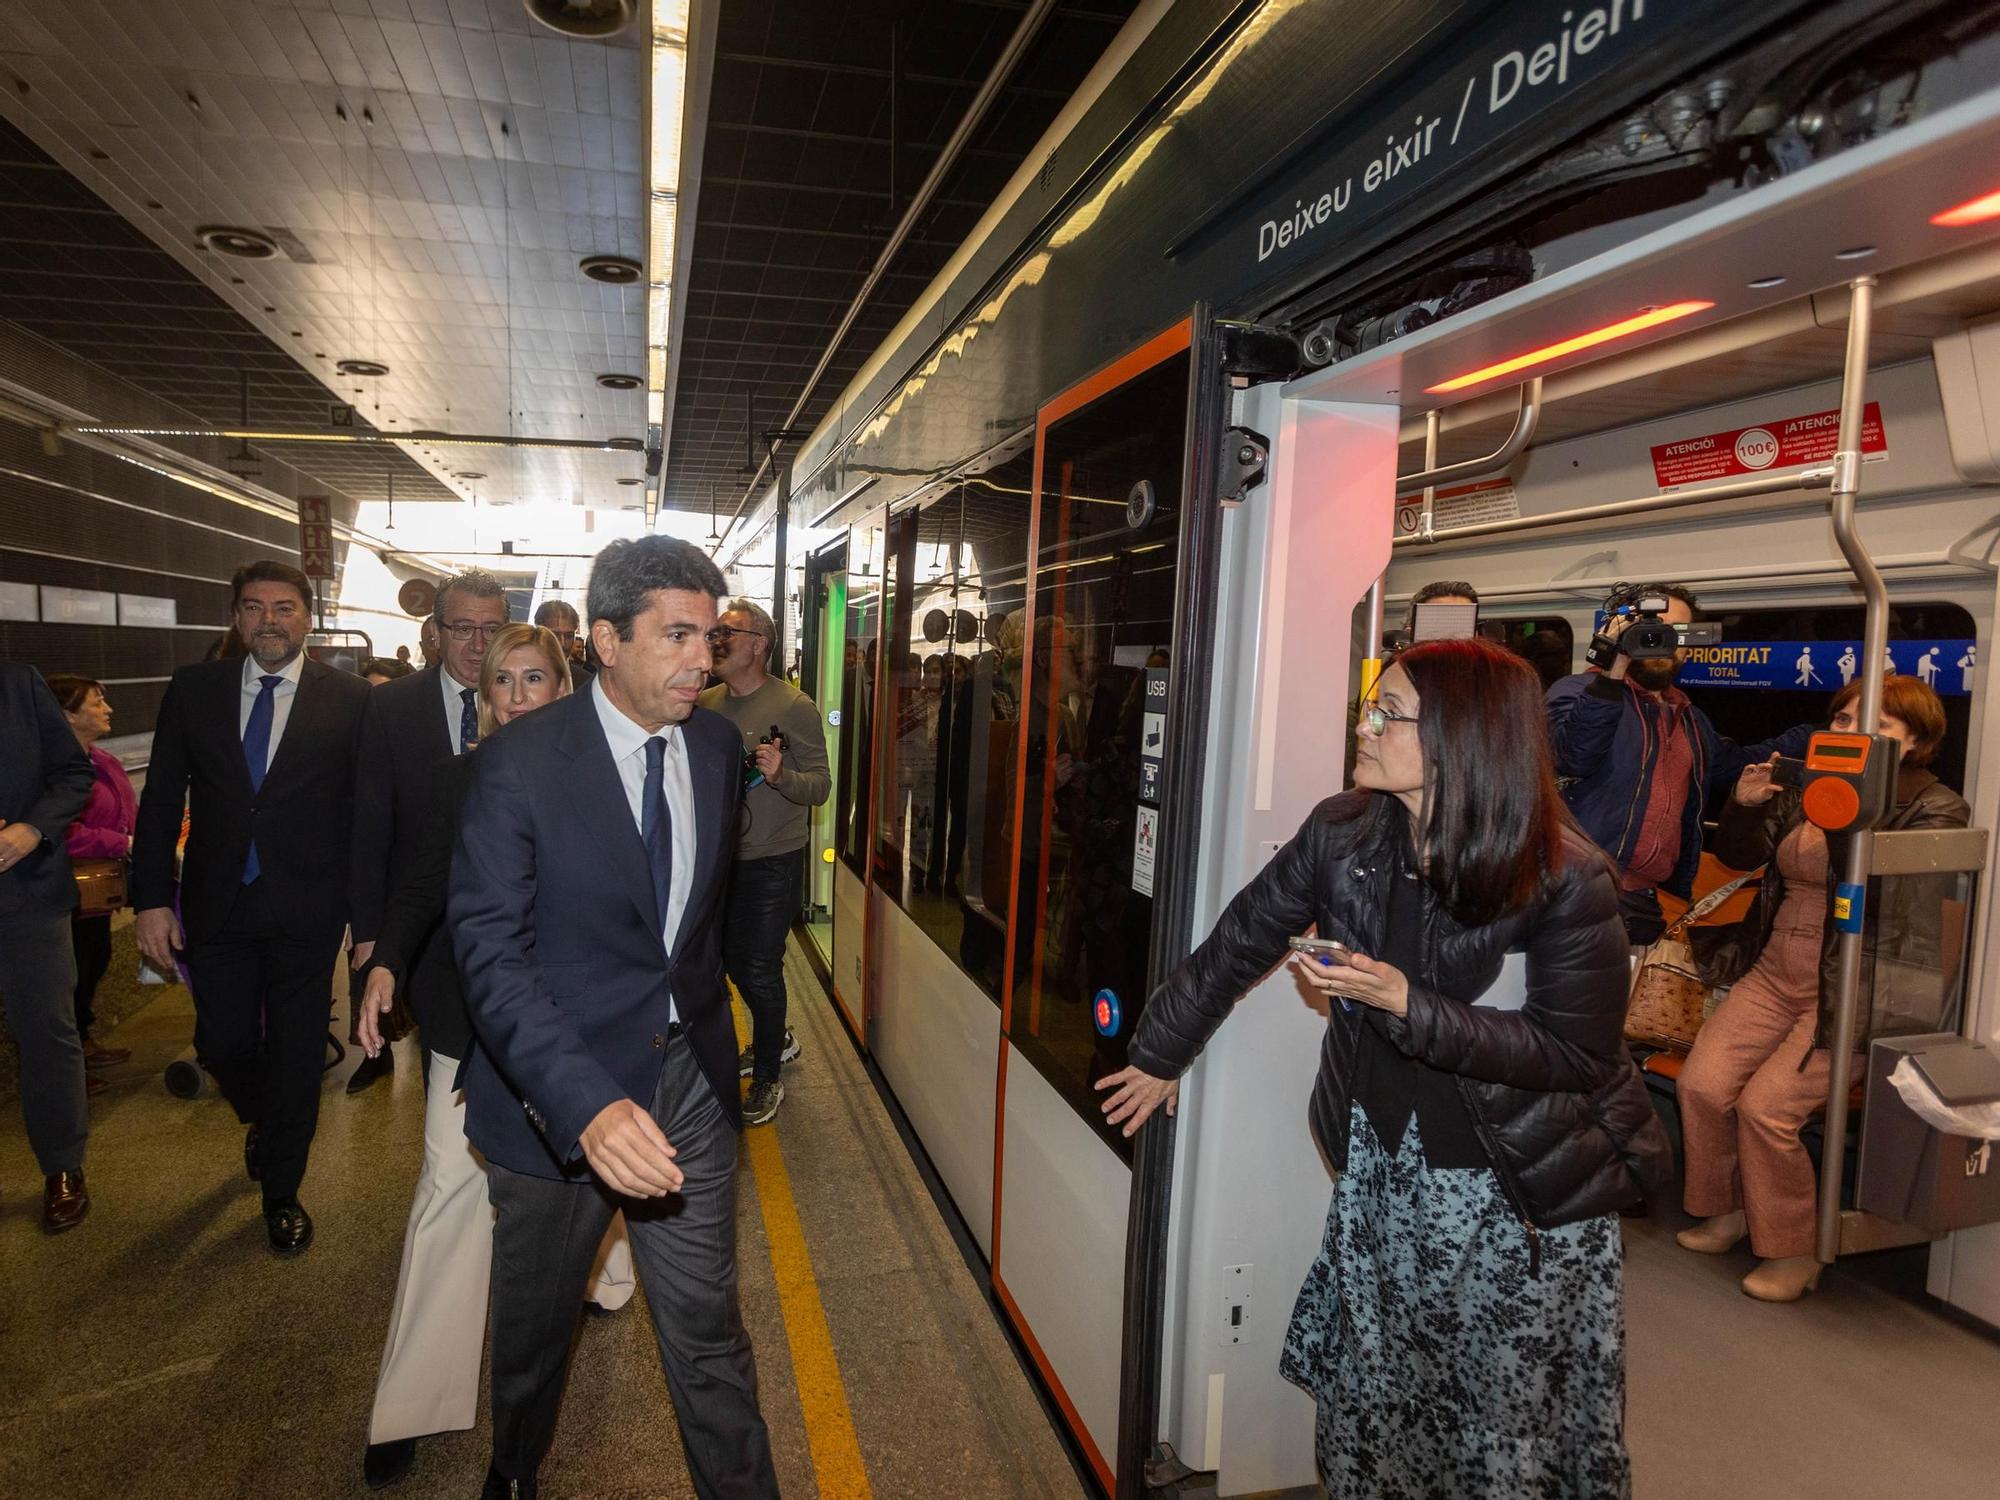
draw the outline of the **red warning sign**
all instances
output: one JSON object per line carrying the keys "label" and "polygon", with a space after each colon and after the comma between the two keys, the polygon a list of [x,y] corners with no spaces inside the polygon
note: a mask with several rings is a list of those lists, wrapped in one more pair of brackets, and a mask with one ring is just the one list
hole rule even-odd
{"label": "red warning sign", "polygon": [[[1658,484],[1661,489],[1829,461],[1837,449],[1839,412],[1835,409],[1658,445],[1650,449]],[[1871,402],[1865,406],[1860,447],[1865,457],[1886,455],[1887,445],[1879,404]]]}

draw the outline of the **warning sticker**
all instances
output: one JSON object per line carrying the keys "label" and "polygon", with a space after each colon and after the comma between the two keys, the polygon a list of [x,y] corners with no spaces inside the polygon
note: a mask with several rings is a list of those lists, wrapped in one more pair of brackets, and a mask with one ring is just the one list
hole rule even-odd
{"label": "warning sticker", "polygon": [[1133,889],[1138,895],[1153,896],[1158,838],[1159,813],[1153,808],[1141,805],[1137,810],[1134,856],[1131,883]]}
{"label": "warning sticker", "polygon": [[[1650,451],[1658,483],[1663,490],[1700,482],[1830,461],[1837,448],[1839,413],[1834,409],[1652,446]],[[1887,455],[1887,441],[1878,402],[1865,406],[1861,444],[1863,456],[1872,460]]]}
{"label": "warning sticker", "polygon": [[[1468,485],[1438,489],[1434,505],[1434,527],[1438,529],[1516,518],[1520,514],[1518,497],[1513,480],[1504,477]],[[1421,495],[1399,497],[1396,523],[1399,536],[1417,533],[1421,519]]]}

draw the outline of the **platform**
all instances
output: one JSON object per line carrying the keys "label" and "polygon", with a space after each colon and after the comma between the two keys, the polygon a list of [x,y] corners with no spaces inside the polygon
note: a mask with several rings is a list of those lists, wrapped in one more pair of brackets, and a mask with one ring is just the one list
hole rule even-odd
{"label": "platform", "polygon": [[[90,1219],[73,1233],[49,1239],[38,1230],[39,1183],[15,1105],[0,1123],[0,1493],[50,1500],[121,1495],[360,1496],[368,1413],[420,1149],[422,1093],[414,1041],[399,1044],[395,1077],[352,1099],[341,1088],[354,1057],[328,1076],[313,1164],[300,1197],[316,1218],[316,1242],[299,1261],[279,1261],[265,1245],[257,1190],[241,1172],[241,1129],[219,1097],[186,1102],[167,1095],[159,1074],[191,1036],[191,1003],[176,986],[119,1026],[110,1038],[135,1054],[93,1105]],[[802,1057],[786,1069],[787,1099],[773,1127],[746,1135],[739,1226],[741,1293],[784,1496],[1078,1497],[1084,1491],[1033,1389],[815,979],[795,949],[787,958]],[[623,1500],[692,1494],[647,1316],[636,1303],[583,1326],[554,1447],[542,1469],[543,1496]],[[491,1433],[483,1402],[479,1427],[422,1442],[414,1472],[384,1495],[464,1499],[479,1491]]]}

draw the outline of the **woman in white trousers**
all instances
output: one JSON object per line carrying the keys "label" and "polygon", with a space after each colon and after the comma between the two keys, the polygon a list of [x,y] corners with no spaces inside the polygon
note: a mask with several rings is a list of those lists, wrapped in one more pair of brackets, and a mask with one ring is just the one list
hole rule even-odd
{"label": "woman in white trousers", "polygon": [[[371,1417],[364,1476],[371,1489],[393,1483],[412,1468],[417,1438],[475,1425],[488,1309],[494,1215],[488,1197],[485,1162],[465,1137],[463,1096],[456,1081],[474,1040],[443,921],[445,891],[459,806],[474,750],[441,765],[435,818],[391,899],[369,967],[359,1021],[361,1043],[371,1058],[383,1046],[381,1024],[401,983],[419,1015],[427,1056],[424,1157],[412,1205]],[[489,646],[480,674],[480,736],[570,691],[568,664],[554,636],[544,628],[516,624],[502,628]],[[587,1296],[594,1309],[613,1313],[631,1299],[635,1281],[623,1217],[618,1215],[601,1243]]]}

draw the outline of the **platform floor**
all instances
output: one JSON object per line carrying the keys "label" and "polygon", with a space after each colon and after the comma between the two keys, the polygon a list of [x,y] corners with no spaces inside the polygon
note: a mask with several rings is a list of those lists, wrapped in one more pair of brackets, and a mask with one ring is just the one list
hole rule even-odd
{"label": "platform floor", "polygon": [[[89,1221],[53,1240],[38,1231],[39,1182],[15,1106],[0,1119],[0,1495],[38,1497],[359,1495],[369,1407],[420,1150],[422,1093],[414,1042],[399,1045],[396,1075],[353,1099],[341,1090],[354,1058],[329,1075],[305,1202],[317,1221],[317,1241],[298,1261],[278,1260],[265,1246],[256,1189],[241,1172],[241,1130],[219,1098],[185,1102],[166,1094],[159,1074],[192,1035],[187,992],[171,988],[107,1038],[136,1054],[93,1106]],[[741,1298],[786,1497],[1075,1497],[1084,1493],[1039,1401],[811,973],[795,950],[787,960],[803,1057],[786,1070],[787,1100],[774,1126],[746,1136],[739,1224]],[[692,1494],[647,1316],[636,1298],[621,1314],[583,1324],[555,1445],[542,1470],[543,1496],[622,1500]],[[478,1428],[421,1442],[415,1472],[385,1495],[471,1499],[485,1474],[490,1433],[483,1405]]]}

